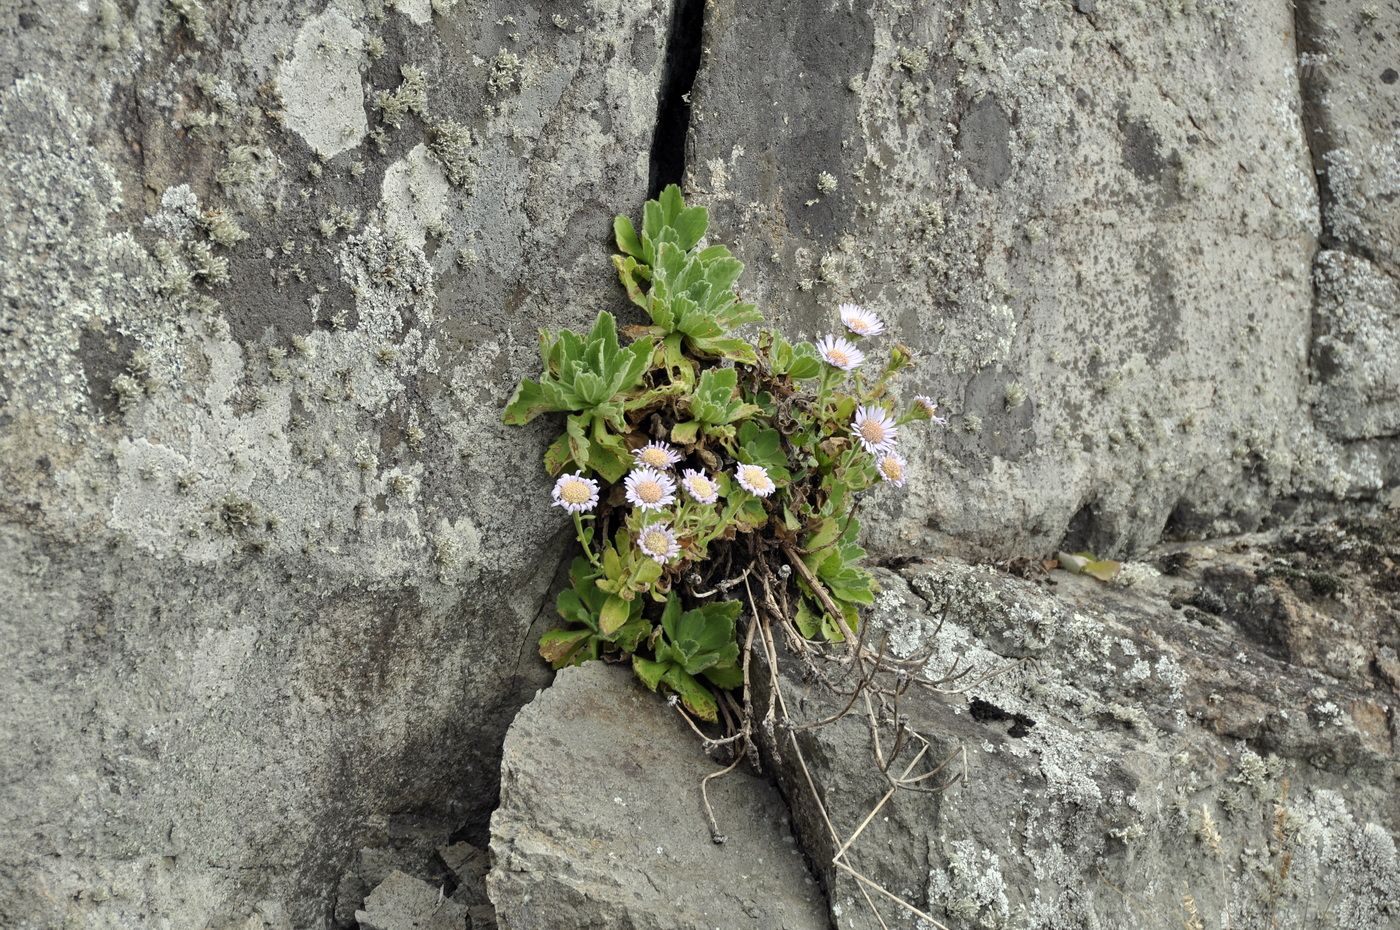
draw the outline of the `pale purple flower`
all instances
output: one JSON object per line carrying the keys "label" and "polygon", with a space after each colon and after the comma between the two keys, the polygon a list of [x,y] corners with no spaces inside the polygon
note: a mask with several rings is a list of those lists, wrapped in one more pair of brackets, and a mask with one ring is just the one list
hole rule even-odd
{"label": "pale purple flower", "polygon": [[857,408],[851,428],[852,432],[866,450],[876,455],[892,450],[898,433],[897,425],[886,409],[880,407],[863,405]]}
{"label": "pale purple flower", "polygon": [[938,406],[928,395],[916,395],[913,402],[924,411],[932,422],[944,427],[948,426],[949,421],[947,417],[937,415]]}
{"label": "pale purple flower", "polygon": [[864,353],[846,338],[828,334],[819,341],[816,346],[819,354],[826,363],[840,370],[849,371],[859,366],[864,361]]}
{"label": "pale purple flower", "polygon": [[697,502],[703,504],[713,504],[718,499],[719,491],[718,485],[706,475],[703,470],[686,469],[681,484],[689,495]]}
{"label": "pale purple flower", "polygon": [[678,463],[681,459],[680,455],[670,444],[660,441],[654,441],[631,452],[637,465],[650,467],[662,471],[669,469]]}
{"label": "pale purple flower", "polygon": [[585,477],[580,473],[562,475],[558,478],[552,492],[554,506],[559,506],[571,513],[583,513],[593,510],[599,500],[599,484],[594,480]]}
{"label": "pale purple flower", "polygon": [[851,303],[843,303],[838,307],[841,320],[848,330],[858,336],[866,337],[879,335],[884,332],[885,328],[883,321],[877,316],[859,305]]}
{"label": "pale purple flower", "polygon": [[631,504],[644,511],[653,511],[662,509],[675,501],[676,484],[671,477],[651,467],[642,466],[629,473],[625,479],[626,497]]}
{"label": "pale purple flower", "polygon": [[638,545],[642,552],[660,564],[665,564],[677,556],[680,550],[679,542],[673,529],[666,523],[657,523],[643,527],[638,537]]}
{"label": "pale purple flower", "polygon": [[776,486],[766,469],[759,465],[747,464],[740,464],[736,469],[736,478],[742,488],[758,497],[767,497],[773,493]]}
{"label": "pale purple flower", "polygon": [[890,452],[883,455],[878,459],[877,468],[883,480],[891,483],[898,487],[903,487],[906,482],[906,470],[907,464],[904,458],[897,453]]}

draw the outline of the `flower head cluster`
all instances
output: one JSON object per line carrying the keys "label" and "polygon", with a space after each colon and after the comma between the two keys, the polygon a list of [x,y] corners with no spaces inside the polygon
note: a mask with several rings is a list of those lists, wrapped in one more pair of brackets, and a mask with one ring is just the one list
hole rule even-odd
{"label": "flower head cluster", "polygon": [[573,514],[589,512],[595,508],[599,499],[599,486],[597,481],[585,477],[580,473],[562,475],[557,481],[552,492],[554,504]]}
{"label": "flower head cluster", "polygon": [[634,450],[632,454],[637,465],[649,467],[661,471],[668,470],[680,462],[681,456],[670,444],[659,441],[654,441]]}
{"label": "flower head cluster", "polygon": [[828,334],[817,343],[816,348],[822,359],[828,364],[843,371],[850,371],[859,366],[864,360],[864,353],[859,349],[848,339]]}
{"label": "flower head cluster", "polygon": [[680,547],[678,537],[670,525],[665,523],[655,523],[644,527],[638,537],[638,545],[643,553],[658,563],[664,564],[672,560],[680,553]]}
{"label": "flower head cluster", "polygon": [[879,335],[885,331],[884,323],[879,317],[856,304],[850,303],[842,303],[838,308],[841,321],[849,331],[860,337],[867,337]]}
{"label": "flower head cluster", "polygon": [[752,494],[759,497],[767,497],[775,491],[776,485],[764,467],[752,464],[740,464],[736,470],[736,479],[742,488]]}
{"label": "flower head cluster", "polygon": [[947,417],[937,415],[938,406],[928,395],[916,395],[913,402],[925,413],[932,422],[944,427],[948,426],[949,421]]}
{"label": "flower head cluster", "polygon": [[643,511],[659,511],[675,502],[676,483],[669,475],[648,466],[641,466],[630,472],[625,479],[626,499],[634,506]]}
{"label": "flower head cluster", "polygon": [[892,450],[898,435],[898,428],[894,420],[886,410],[880,407],[871,405],[861,405],[856,411],[851,428],[853,434],[863,447],[872,454],[878,455]]}
{"label": "flower head cluster", "polygon": [[717,501],[719,494],[719,486],[705,474],[704,470],[686,469],[681,484],[689,496],[699,504],[712,504]]}
{"label": "flower head cluster", "polygon": [[907,463],[901,455],[895,452],[888,452],[878,458],[877,463],[877,468],[883,480],[893,484],[897,487],[903,487],[906,482],[905,472]]}

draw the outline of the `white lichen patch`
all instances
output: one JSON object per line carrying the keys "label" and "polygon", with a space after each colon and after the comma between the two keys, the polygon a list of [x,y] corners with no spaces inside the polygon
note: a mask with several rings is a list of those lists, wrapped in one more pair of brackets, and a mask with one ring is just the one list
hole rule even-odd
{"label": "white lichen patch", "polygon": [[387,227],[398,231],[416,248],[424,248],[428,229],[440,227],[446,220],[451,188],[449,180],[440,161],[432,155],[426,145],[418,144],[405,157],[395,162],[386,170],[381,189],[380,209]]}
{"label": "white lichen patch", "polygon": [[307,21],[298,33],[291,55],[278,70],[277,85],[283,99],[285,126],[301,135],[321,156],[328,158],[357,146],[368,131],[360,73],[364,58],[364,35],[334,6]]}
{"label": "white lichen patch", "polygon": [[431,0],[396,0],[394,8],[417,26],[425,26],[431,22],[433,7]]}

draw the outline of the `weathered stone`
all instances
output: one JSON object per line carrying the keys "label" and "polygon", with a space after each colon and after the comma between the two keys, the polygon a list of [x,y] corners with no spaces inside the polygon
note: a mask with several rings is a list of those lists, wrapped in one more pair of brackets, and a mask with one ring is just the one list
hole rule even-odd
{"label": "weathered stone", "polygon": [[709,930],[716,927],[803,930],[827,927],[822,896],[790,834],[782,801],[767,782],[740,771],[709,783],[709,798],[726,843],[715,845],[704,817],[699,790],[701,777],[718,771],[674,709],[635,682],[629,669],[596,662],[566,670],[517,717],[505,740],[500,807],[492,817],[493,869],[487,881],[501,930],[564,930],[605,927],[627,930]]}
{"label": "weathered stone", "polygon": [[372,892],[366,901],[364,910],[356,912],[355,917],[361,930],[469,930],[467,907],[443,895],[441,890],[399,871],[394,871]]}
{"label": "weathered stone", "polygon": [[[1051,550],[1067,539],[1102,552],[1149,546],[1163,533],[1237,533],[1274,518],[1278,498],[1375,497],[1390,473],[1394,450],[1376,446],[1362,458],[1336,439],[1328,405],[1313,418],[1308,396],[1313,294],[1309,275],[1320,229],[1318,201],[1301,113],[1292,3],[1117,4],[1020,2],[856,6],[801,0],[781,7],[715,0],[707,4],[704,63],[696,79],[688,177],[693,191],[715,211],[715,235],[733,243],[750,266],[743,283],[787,324],[815,336],[833,328],[837,302],[854,299],[876,310],[922,356],[902,392],[933,394],[953,416],[952,430],[928,438],[913,430],[904,445],[913,468],[910,491],[867,523],[874,543],[892,553],[940,540],[1004,555]],[[1370,83],[1347,87],[1347,107],[1324,102],[1337,121],[1393,132],[1394,92],[1373,106],[1380,61],[1340,67]],[[1380,194],[1395,147],[1377,136],[1364,162],[1372,212],[1396,215]],[[1357,345],[1354,367],[1372,372],[1367,387],[1376,390],[1396,368],[1388,345]],[[1308,3],[1349,24],[1362,8],[1384,7],[1372,32],[1394,31],[1395,5]],[[1375,420],[1387,403],[1374,401],[1354,417]],[[814,184],[823,171],[838,183],[823,193]],[[1385,55],[1367,34],[1368,54]]]}
{"label": "weathered stone", "polygon": [[557,565],[566,519],[548,507],[548,481],[538,464],[548,428],[505,429],[499,411],[518,377],[537,371],[537,326],[583,324],[617,297],[607,238],[614,211],[636,212],[645,196],[671,0],[610,0],[567,9],[497,3],[311,3],[140,0],[59,6],[24,0],[0,8],[0,583],[0,637],[11,673],[1,686],[0,913],[5,926],[198,929],[258,913],[314,930],[363,900],[362,872],[383,869],[384,824],[400,816],[481,829],[494,802],[500,740],[515,711],[548,675],[526,645]]}
{"label": "weathered stone", "polygon": [[[950,758],[937,783],[965,778],[940,795],[898,791],[851,846],[847,861],[870,879],[951,927],[1036,929],[1096,926],[1108,930],[1192,926],[1193,912],[1208,926],[1384,929],[1400,920],[1394,890],[1400,883],[1394,840],[1400,829],[1395,720],[1400,697],[1375,664],[1395,654],[1394,560],[1400,549],[1393,531],[1382,526],[1241,541],[1227,548],[1195,547],[1191,568],[1174,559],[1170,577],[1146,563],[1130,563],[1115,585],[1055,571],[1037,583],[948,559],[885,572],[868,640],[901,657],[933,653],[930,670],[968,669],[944,694],[913,687],[897,708],[932,744],[914,775]],[[876,766],[866,715],[859,710],[835,724],[797,732],[801,748],[840,839],[832,840],[783,728],[764,735],[801,838],[828,887],[834,923],[841,928],[877,928],[854,879],[830,865],[836,849],[867,816],[890,787]],[[814,685],[789,658],[780,685],[799,724],[831,717],[848,702]],[[872,892],[889,927],[923,927],[905,910]],[[1222,617],[1183,606],[1201,586],[1215,587]],[[918,748],[915,742],[890,767],[901,773]],[[888,753],[894,727],[885,719],[881,737]],[[767,674],[753,678],[766,693]]]}

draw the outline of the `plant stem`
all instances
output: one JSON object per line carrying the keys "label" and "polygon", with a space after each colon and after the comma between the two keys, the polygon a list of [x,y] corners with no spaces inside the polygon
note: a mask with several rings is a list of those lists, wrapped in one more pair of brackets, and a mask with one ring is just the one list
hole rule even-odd
{"label": "plant stem", "polygon": [[576,531],[576,535],[588,559],[593,566],[600,571],[602,571],[602,564],[594,553],[591,546],[589,538],[585,534],[582,514],[576,512],[573,514]]}

